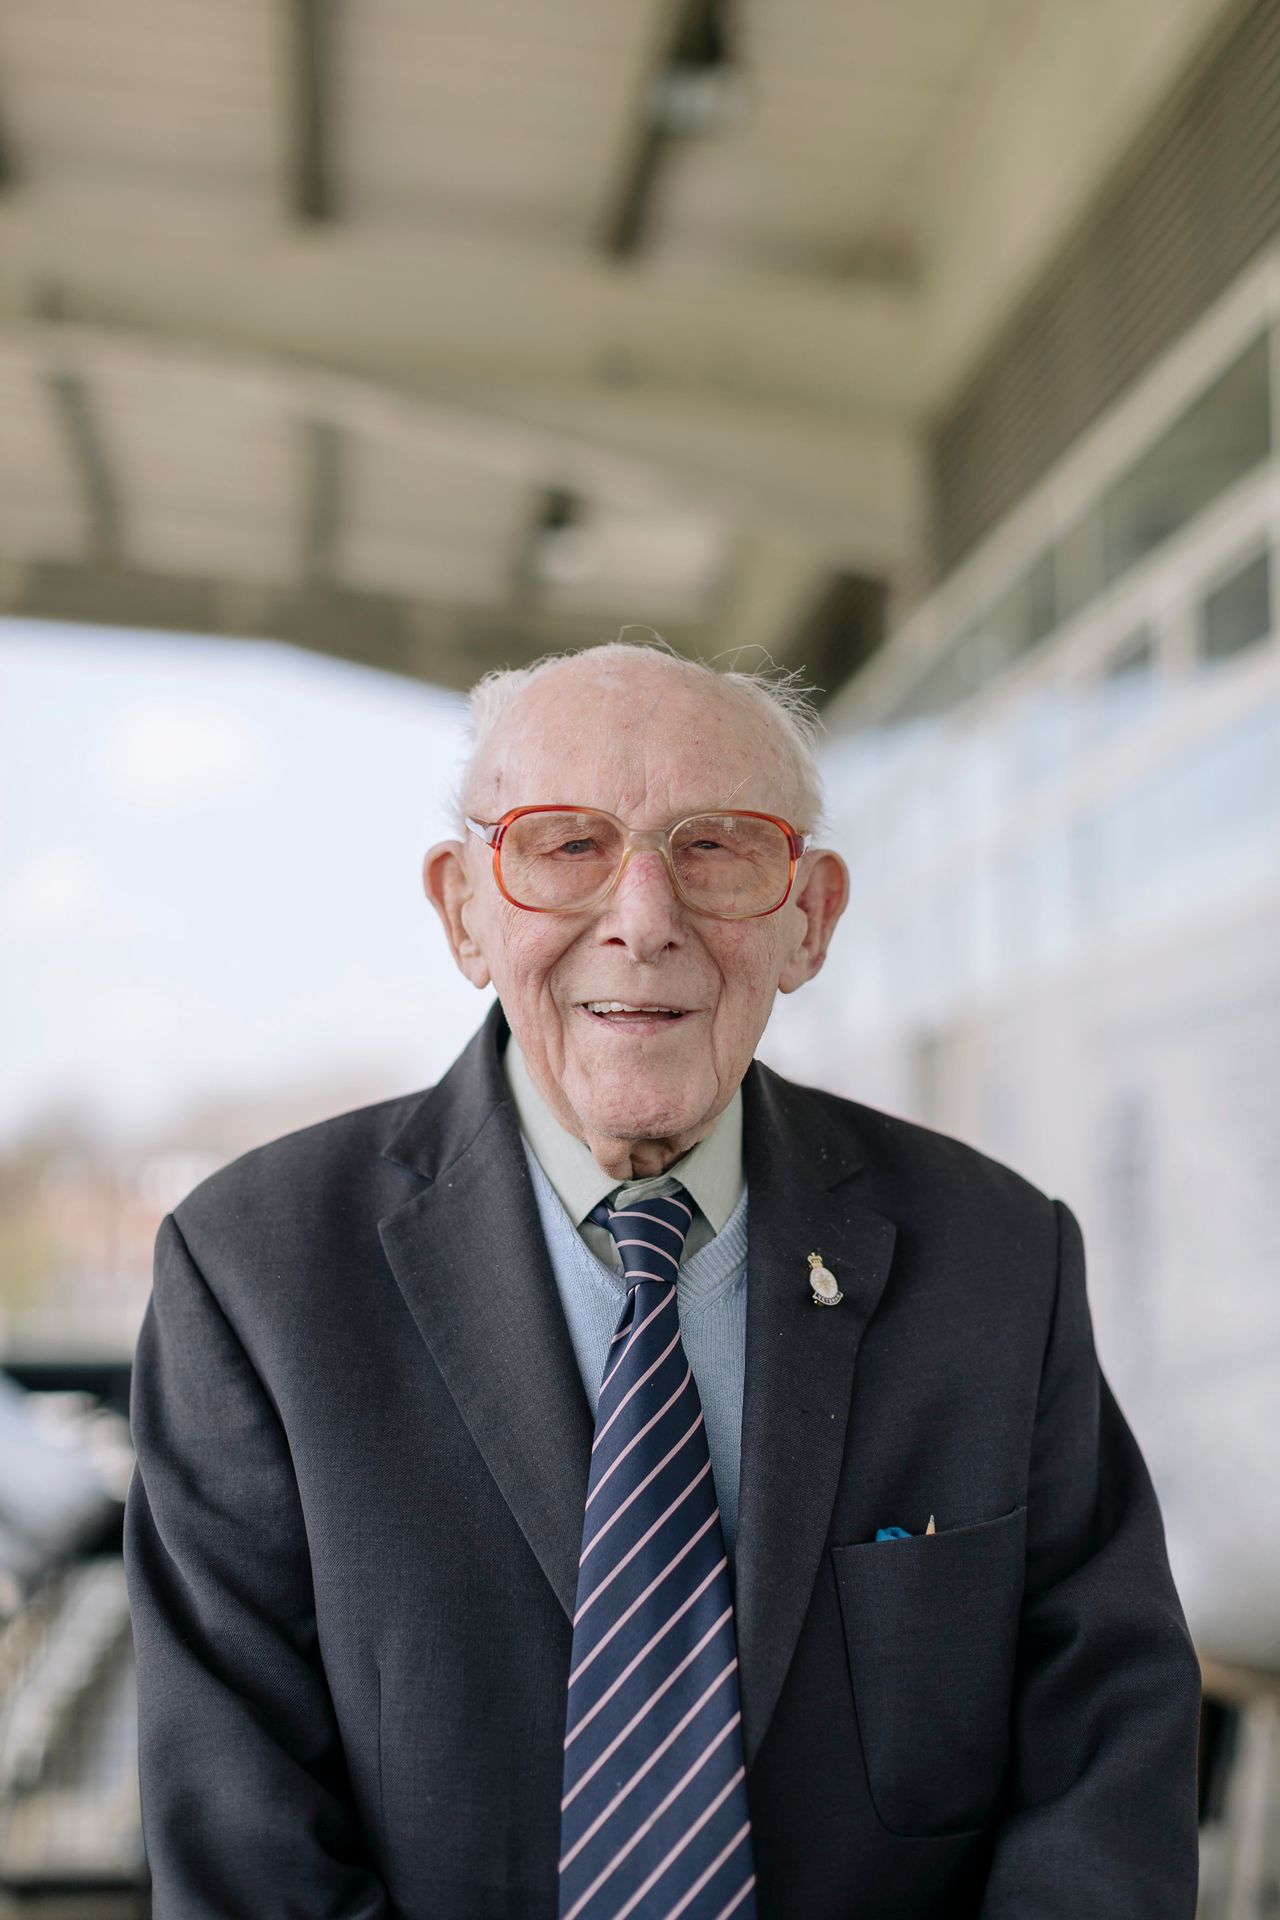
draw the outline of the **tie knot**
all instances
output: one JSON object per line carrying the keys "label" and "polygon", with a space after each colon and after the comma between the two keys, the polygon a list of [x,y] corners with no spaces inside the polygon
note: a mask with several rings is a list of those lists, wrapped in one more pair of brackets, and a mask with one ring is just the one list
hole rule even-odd
{"label": "tie knot", "polygon": [[591,1211],[590,1218],[610,1231],[618,1248],[628,1284],[644,1279],[675,1283],[693,1210],[685,1190],[677,1184],[673,1192],[650,1196],[617,1210],[604,1201]]}

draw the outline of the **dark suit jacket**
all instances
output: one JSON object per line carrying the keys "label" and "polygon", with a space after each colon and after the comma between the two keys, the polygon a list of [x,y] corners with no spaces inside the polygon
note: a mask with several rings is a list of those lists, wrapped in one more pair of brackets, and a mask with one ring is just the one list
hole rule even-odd
{"label": "dark suit jacket", "polygon": [[[132,1385],[137,1466],[127,1498],[125,1547],[138,1665],[143,1812],[157,1920],[549,1920],[556,1913],[562,1723],[592,1423],[540,1228],[498,1053],[508,1031],[497,1008],[437,1088],[345,1114],[252,1151],[203,1182],[163,1221]],[[754,1062],[744,1082],[750,1261],[735,1601],[747,1777],[763,1920],[964,1920],[1191,1920],[1195,1904],[1198,1666],[1167,1563],[1161,1520],[1145,1465],[1094,1357],[1080,1229],[1066,1205],[959,1141],[862,1105],[799,1087]],[[811,1304],[806,1254],[819,1250],[845,1292],[836,1309]],[[936,1535],[875,1544],[877,1526],[923,1528],[933,1512]]]}

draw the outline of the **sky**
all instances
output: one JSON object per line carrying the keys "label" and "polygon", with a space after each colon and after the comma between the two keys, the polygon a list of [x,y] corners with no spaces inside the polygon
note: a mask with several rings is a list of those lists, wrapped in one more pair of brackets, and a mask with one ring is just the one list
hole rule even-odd
{"label": "sky", "polygon": [[351,1073],[373,1079],[389,1097],[429,1083],[448,1065],[489,1004],[456,973],[419,878],[424,849],[449,832],[448,805],[463,753],[463,701],[457,696],[279,644],[131,634],[0,619],[0,1146],[44,1112],[76,1106],[122,1136],[144,1137],[204,1098],[248,1098]]}

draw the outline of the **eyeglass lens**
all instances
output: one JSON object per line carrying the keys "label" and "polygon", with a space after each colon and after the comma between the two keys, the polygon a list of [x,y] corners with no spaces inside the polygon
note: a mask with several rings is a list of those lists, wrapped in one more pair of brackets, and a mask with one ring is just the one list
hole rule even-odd
{"label": "eyeglass lens", "polygon": [[[537,811],[520,816],[509,825],[500,849],[501,877],[510,897],[526,907],[569,910],[590,904],[609,888],[625,852],[625,835],[609,817],[589,811],[571,813]],[[791,852],[786,833],[772,821],[724,814],[705,814],[683,821],[673,835],[670,856],[679,884],[691,906],[716,914],[736,916],[768,911],[782,900],[790,878]]]}

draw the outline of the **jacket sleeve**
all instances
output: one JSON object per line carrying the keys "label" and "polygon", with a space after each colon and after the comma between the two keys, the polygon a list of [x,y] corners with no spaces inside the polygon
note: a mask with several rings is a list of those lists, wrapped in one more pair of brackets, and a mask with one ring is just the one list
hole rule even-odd
{"label": "jacket sleeve", "polygon": [[1012,1755],[981,1920],[1079,1920],[1192,1920],[1196,1906],[1198,1863],[1196,1764],[1200,1692],[1199,1664],[1170,1572],[1160,1511],[1144,1460],[1097,1361],[1087,1298],[1082,1234],[1071,1209],[1056,1199],[1059,1230],[1057,1296],[1040,1385],[1029,1478],[1027,1563],[1011,1729]]}
{"label": "jacket sleeve", "polygon": [[268,1392],[192,1257],[172,1213],[157,1236],[153,1286],[135,1351],[130,1410],[136,1462],[124,1510],[124,1555],[137,1661],[141,1814],[158,1920],[384,1920],[386,1892],[368,1861],[350,1797],[342,1745],[320,1658],[306,1533],[286,1437]]}

